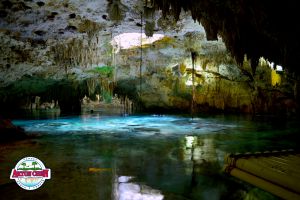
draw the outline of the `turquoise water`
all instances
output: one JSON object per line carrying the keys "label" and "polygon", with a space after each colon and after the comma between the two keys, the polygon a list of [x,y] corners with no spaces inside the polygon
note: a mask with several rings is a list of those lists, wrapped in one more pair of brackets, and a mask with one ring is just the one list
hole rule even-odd
{"label": "turquoise water", "polygon": [[125,117],[115,116],[85,115],[82,116],[68,117],[55,119],[31,120],[15,120],[13,124],[23,127],[28,132],[38,132],[44,135],[75,133],[82,134],[103,134],[107,135],[112,134],[119,134],[124,137],[128,136],[129,137],[133,135],[137,137],[146,137],[155,135],[170,136],[191,134],[200,135],[198,134],[215,133],[225,130],[237,129],[239,125],[233,122],[218,121],[214,119],[191,118],[187,118],[176,116],[153,115],[147,116],[129,116]]}
{"label": "turquoise water", "polygon": [[[228,153],[264,151],[268,150],[297,149],[299,126],[297,120],[279,120],[267,118],[255,118],[236,116],[215,116],[190,118],[182,116],[166,115],[147,115],[135,116],[107,115],[99,113],[76,116],[55,117],[38,119],[30,118],[13,120],[13,123],[24,128],[28,134],[34,136],[30,139],[7,144],[1,144],[0,187],[1,195],[8,199],[124,199],[217,199],[277,199],[274,196],[227,175],[222,172],[224,154]],[[41,160],[47,168],[51,169],[51,179],[46,181],[38,190],[28,192],[20,188],[14,181],[9,179],[10,172],[19,160],[27,156],[32,156]]]}

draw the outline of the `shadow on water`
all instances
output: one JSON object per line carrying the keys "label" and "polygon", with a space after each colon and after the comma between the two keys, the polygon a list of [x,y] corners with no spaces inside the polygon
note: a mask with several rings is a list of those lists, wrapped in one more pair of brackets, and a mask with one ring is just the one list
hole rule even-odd
{"label": "shadow on water", "polygon": [[[224,154],[231,152],[240,152],[274,150],[297,148],[299,126],[296,120],[274,122],[266,119],[255,119],[239,116],[198,116],[192,119],[186,116],[170,115],[135,115],[131,116],[107,115],[101,111],[74,116],[61,116],[53,114],[36,117],[28,115],[27,117],[15,119],[14,123],[24,128],[28,134],[36,134],[35,138],[2,145],[0,147],[1,152],[0,179],[0,193],[8,199],[33,199],[37,198],[50,199],[132,199],[136,198],[145,199],[244,199],[278,199],[270,194],[227,175],[222,172]],[[52,178],[46,181],[42,187],[37,190],[29,192],[20,188],[14,181],[9,179],[9,174],[19,160],[28,156],[35,156],[44,162],[45,166],[52,170]]]}

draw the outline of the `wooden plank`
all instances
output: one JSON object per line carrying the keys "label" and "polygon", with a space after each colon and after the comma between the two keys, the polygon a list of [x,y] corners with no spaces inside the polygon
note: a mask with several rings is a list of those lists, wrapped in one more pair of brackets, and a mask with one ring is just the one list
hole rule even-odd
{"label": "wooden plank", "polygon": [[275,184],[269,182],[265,180],[248,173],[245,172],[237,168],[232,168],[229,173],[233,176],[239,179],[249,183],[256,186],[277,196],[284,199],[291,200],[295,200],[300,199],[300,195],[296,193],[290,191]]}
{"label": "wooden plank", "polygon": [[225,159],[226,166],[225,171],[238,178],[254,185],[272,193],[282,198],[287,199],[300,199],[300,155],[291,150],[277,152],[279,151],[259,153],[255,153],[237,154],[235,155],[231,154],[226,156]]}

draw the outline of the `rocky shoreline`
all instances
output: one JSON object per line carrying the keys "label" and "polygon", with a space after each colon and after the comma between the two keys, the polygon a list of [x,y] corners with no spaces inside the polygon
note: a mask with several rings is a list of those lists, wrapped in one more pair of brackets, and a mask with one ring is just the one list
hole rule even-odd
{"label": "rocky shoreline", "polygon": [[11,120],[3,118],[0,115],[0,143],[17,140],[21,140],[27,138],[27,136],[25,133],[24,129],[20,127],[16,126],[12,124]]}

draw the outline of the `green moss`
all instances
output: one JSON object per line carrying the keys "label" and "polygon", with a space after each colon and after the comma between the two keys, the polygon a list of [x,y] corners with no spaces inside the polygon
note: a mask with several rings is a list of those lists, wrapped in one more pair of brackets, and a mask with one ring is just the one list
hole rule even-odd
{"label": "green moss", "polygon": [[96,67],[95,68],[88,71],[88,72],[98,74],[103,78],[112,78],[113,76],[113,68],[110,66],[103,66],[99,67],[100,66]]}
{"label": "green moss", "polygon": [[161,45],[170,44],[175,42],[175,39],[171,37],[166,36],[162,38],[163,39],[158,40],[153,43],[155,45]]}
{"label": "green moss", "polygon": [[[142,40],[142,46],[143,50],[145,48],[149,48],[153,47],[154,48],[163,48],[174,43],[175,41],[175,39],[171,37],[166,36],[161,39],[149,44],[143,44],[145,40]],[[141,48],[139,47],[134,47],[137,48]]]}

